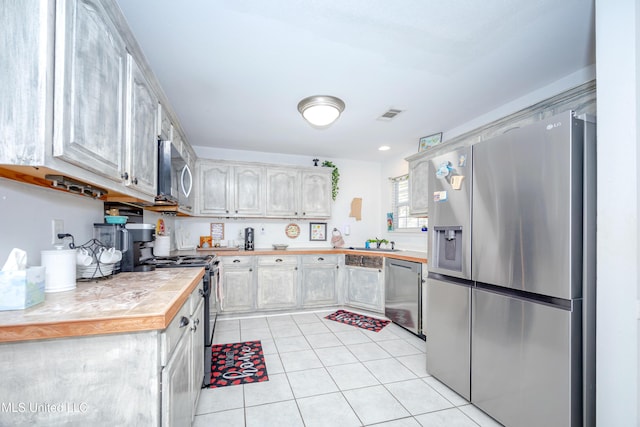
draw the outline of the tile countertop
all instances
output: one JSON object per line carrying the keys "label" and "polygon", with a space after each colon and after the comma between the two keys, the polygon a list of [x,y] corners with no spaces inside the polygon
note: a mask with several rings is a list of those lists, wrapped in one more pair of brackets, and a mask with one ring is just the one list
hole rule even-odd
{"label": "tile countertop", "polygon": [[425,252],[400,250],[392,252],[371,250],[364,250],[341,248],[295,248],[283,250],[278,250],[266,248],[258,248],[253,251],[237,250],[221,250],[214,248],[209,249],[198,249],[195,251],[179,251],[175,254],[192,254],[197,252],[199,254],[215,253],[219,256],[240,256],[263,255],[305,255],[328,254],[343,254],[364,255],[385,257],[423,263],[427,263],[427,257]]}
{"label": "tile countertop", "polygon": [[0,343],[40,339],[159,330],[165,329],[196,287],[204,274],[204,268],[167,268],[146,272],[132,272],[120,273],[107,279],[88,282],[78,282],[76,289],[63,292],[45,294],[45,302],[23,310],[0,311]]}

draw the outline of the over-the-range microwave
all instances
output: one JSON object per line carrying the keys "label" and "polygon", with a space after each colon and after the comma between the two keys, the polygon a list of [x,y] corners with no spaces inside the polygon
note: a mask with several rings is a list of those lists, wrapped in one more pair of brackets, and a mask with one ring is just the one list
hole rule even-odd
{"label": "over-the-range microwave", "polygon": [[178,205],[179,209],[188,212],[192,212],[194,204],[193,177],[192,172],[188,164],[184,159],[171,141],[160,139],[158,149],[158,193],[156,197],[156,201],[164,204]]}

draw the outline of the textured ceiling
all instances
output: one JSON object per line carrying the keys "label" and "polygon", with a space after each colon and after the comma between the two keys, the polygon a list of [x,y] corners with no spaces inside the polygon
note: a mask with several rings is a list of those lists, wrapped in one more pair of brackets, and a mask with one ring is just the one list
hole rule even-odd
{"label": "textured ceiling", "polygon": [[[135,35],[174,109],[192,145],[337,158],[381,161],[391,153],[412,153],[420,137],[455,128],[495,108],[595,63],[594,6],[592,0],[490,0],[484,1],[384,0],[228,0],[117,0]],[[301,118],[296,107],[301,99],[314,94],[330,94],[345,100],[346,108],[340,119],[327,129],[314,129]],[[391,121],[377,120],[389,108],[405,110]],[[381,145],[389,145],[392,151],[383,153],[376,149]]]}

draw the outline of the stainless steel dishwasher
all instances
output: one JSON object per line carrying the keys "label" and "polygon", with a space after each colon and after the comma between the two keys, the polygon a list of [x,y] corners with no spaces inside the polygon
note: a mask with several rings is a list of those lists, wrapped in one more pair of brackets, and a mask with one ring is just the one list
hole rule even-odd
{"label": "stainless steel dishwasher", "polygon": [[425,337],[422,330],[422,266],[420,263],[388,258],[386,258],[385,264],[385,316],[397,324],[424,339]]}

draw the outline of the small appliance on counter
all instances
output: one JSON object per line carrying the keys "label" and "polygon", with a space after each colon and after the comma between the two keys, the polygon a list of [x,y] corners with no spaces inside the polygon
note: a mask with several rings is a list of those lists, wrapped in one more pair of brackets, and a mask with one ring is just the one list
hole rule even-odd
{"label": "small appliance on counter", "polygon": [[248,251],[253,251],[254,249],[254,229],[250,227],[246,228],[245,229],[245,238],[244,249]]}
{"label": "small appliance on counter", "polygon": [[137,224],[134,223],[125,225],[128,232],[129,240],[129,246],[130,250],[123,254],[121,267],[121,271],[134,271],[136,272],[151,271],[155,269],[155,265],[149,265],[146,261],[154,258],[151,244],[154,240],[155,230],[155,225],[151,224],[139,223]]}
{"label": "small appliance on counter", "polygon": [[150,243],[154,241],[155,226],[151,224],[137,223],[118,224],[94,223],[94,238],[107,247],[112,247],[122,252],[122,260],[115,265],[114,274],[119,272],[146,271],[150,271],[156,268],[152,265],[145,264],[146,260],[153,258]]}
{"label": "small appliance on counter", "polygon": [[122,252],[123,259],[115,265],[113,272],[115,274],[121,271],[128,271],[121,269],[124,259],[128,257],[131,247],[129,240],[129,233],[124,224],[94,223],[94,238],[104,246],[110,248],[114,248]]}

